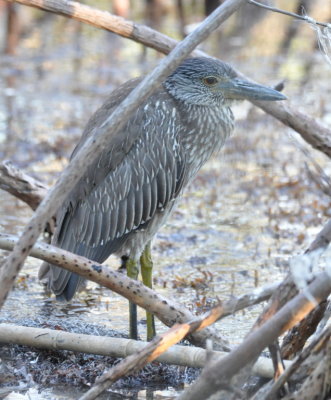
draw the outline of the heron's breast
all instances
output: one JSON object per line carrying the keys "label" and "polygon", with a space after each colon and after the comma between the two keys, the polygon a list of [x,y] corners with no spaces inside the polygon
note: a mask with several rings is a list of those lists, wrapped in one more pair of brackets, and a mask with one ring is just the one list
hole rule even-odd
{"label": "heron's breast", "polygon": [[182,133],[182,145],[184,146],[187,159],[191,166],[191,176],[194,176],[201,167],[214,153],[219,151],[223,146],[226,140],[232,132],[234,127],[234,118],[231,109],[228,107],[218,108],[196,107],[192,107],[186,125],[187,129]]}

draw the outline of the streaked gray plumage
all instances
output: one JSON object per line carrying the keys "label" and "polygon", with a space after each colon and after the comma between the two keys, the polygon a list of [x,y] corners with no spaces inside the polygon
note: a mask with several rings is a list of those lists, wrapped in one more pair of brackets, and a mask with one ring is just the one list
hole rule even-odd
{"label": "streaked gray plumage", "polygon": [[[139,257],[146,244],[154,235],[167,218],[183,189],[215,151],[219,150],[233,130],[234,122],[233,115],[229,107],[233,99],[255,98],[262,100],[280,100],[286,98],[278,92],[260,85],[252,85],[247,82],[238,80],[234,71],[227,64],[208,58],[193,58],[185,60],[147,100],[142,103],[122,129],[114,136],[97,161],[88,167],[87,173],[73,189],[57,216],[57,227],[53,240],[53,244],[101,263],[113,253],[121,255],[126,254],[135,259]],[[120,86],[90,119],[77,146],[72,155],[72,158],[97,126],[103,122],[138,83],[140,79],[135,79]],[[81,281],[78,276],[55,266],[43,265],[41,276],[49,269],[49,285],[57,297],[68,300],[72,298]]]}

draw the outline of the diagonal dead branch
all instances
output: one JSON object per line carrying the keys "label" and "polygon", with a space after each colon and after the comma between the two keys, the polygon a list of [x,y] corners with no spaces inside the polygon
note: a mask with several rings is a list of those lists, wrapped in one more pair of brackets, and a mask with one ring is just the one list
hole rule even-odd
{"label": "diagonal dead branch", "polygon": [[131,114],[143,100],[147,98],[162,80],[182,62],[192,50],[243,4],[245,0],[227,0],[216,10],[188,36],[150,73],[143,80],[119,106],[94,134],[83,146],[63,172],[54,187],[49,191],[29,222],[24,229],[19,241],[5,261],[0,272],[0,308],[3,305],[25,260],[41,232],[45,227],[50,215],[54,215],[72,188],[86,171],[87,167],[99,156],[111,136],[123,126]]}
{"label": "diagonal dead branch", "polygon": [[287,101],[287,104],[268,104],[265,102],[255,101],[252,103],[259,107],[267,113],[279,120],[285,125],[291,128],[300,134],[301,137],[314,148],[322,152],[331,158],[331,130],[322,123],[305,113],[299,111],[292,106]]}

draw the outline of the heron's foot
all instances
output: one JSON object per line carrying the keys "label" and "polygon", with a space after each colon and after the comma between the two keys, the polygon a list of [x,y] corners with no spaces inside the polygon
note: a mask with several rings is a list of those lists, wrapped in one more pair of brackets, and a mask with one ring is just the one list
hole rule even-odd
{"label": "heron's foot", "polygon": [[[153,264],[151,254],[151,243],[149,242],[146,246],[140,258],[141,272],[144,285],[152,289],[152,278]],[[147,340],[150,341],[156,335],[154,315],[146,311],[147,333]]]}
{"label": "heron's foot", "polygon": [[[137,316],[137,306],[134,302],[129,302],[129,326],[130,338],[136,340],[138,339]],[[136,280],[137,279],[139,270],[138,269],[138,264],[136,260],[128,258],[126,261],[127,276],[131,278]]]}

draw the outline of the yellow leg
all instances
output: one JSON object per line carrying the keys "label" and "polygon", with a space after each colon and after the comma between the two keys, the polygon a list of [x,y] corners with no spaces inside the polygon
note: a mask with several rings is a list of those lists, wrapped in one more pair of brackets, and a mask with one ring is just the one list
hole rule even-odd
{"label": "yellow leg", "polygon": [[[136,340],[138,339],[137,318],[137,307],[135,303],[129,302],[129,318],[130,338]],[[139,272],[138,268],[137,261],[129,258],[126,262],[127,276],[131,278],[136,280],[138,277],[138,272]]]}
{"label": "yellow leg", "polygon": [[[144,285],[152,289],[152,276],[153,264],[151,256],[151,243],[149,242],[146,246],[140,258],[141,272]],[[147,328],[147,340],[150,341],[156,335],[155,328],[155,323],[153,314],[146,312]]]}

